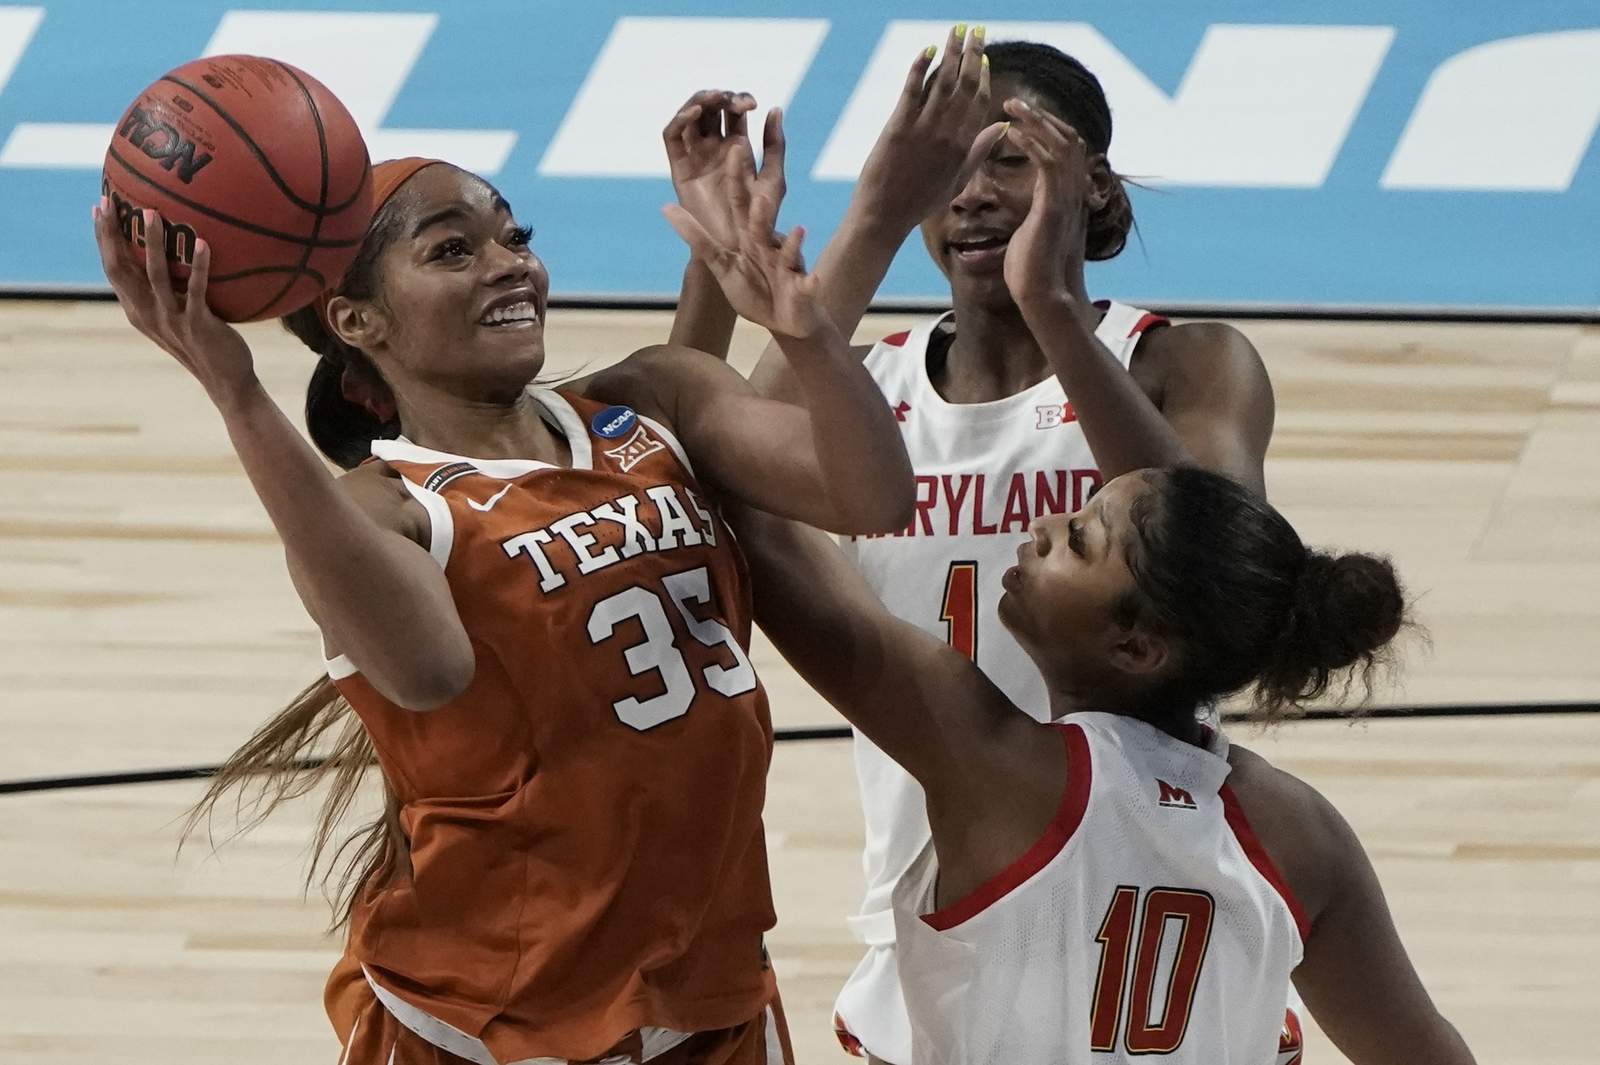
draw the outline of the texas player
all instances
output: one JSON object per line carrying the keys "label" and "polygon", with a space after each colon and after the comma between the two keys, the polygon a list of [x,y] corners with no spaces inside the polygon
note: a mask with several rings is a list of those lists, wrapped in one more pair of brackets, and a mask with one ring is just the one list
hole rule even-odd
{"label": "texas player", "polygon": [[330,1012],[350,1063],[580,1060],[771,1063],[789,1058],[761,934],[773,923],[760,817],[771,736],[765,698],[748,660],[749,592],[740,551],[706,502],[708,490],[845,532],[879,531],[903,524],[910,507],[909,467],[893,420],[819,305],[799,258],[800,232],[774,240],[782,161],[769,159],[760,175],[746,165],[730,208],[740,224],[714,237],[681,213],[671,218],[742,315],[769,328],[802,369],[810,394],[798,406],[762,399],[718,359],[678,347],[650,348],[558,392],[528,387],[541,368],[548,277],[502,198],[482,179],[436,160],[403,160],[374,168],[380,206],[359,257],[338,291],[285,323],[321,356],[306,401],[312,439],[350,472],[335,480],[258,384],[246,342],[205,308],[208,249],[200,245],[185,300],[174,293],[159,256],[141,273],[120,258],[103,204],[96,222],[105,268],[131,321],[191,371],[219,409],[247,474],[284,542],[295,587],[324,634],[330,673],[235,754],[207,799],[266,769],[267,808],[311,782],[288,767],[352,707],[360,721],[333,750],[338,779],[325,812],[337,816],[374,748],[388,789],[389,810],[359,846],[348,956],[329,989]]}

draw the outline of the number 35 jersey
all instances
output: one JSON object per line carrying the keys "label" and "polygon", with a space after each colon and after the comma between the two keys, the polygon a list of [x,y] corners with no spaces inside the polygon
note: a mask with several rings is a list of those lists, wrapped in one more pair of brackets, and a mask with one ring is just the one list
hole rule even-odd
{"label": "number 35 jersey", "polygon": [[571,447],[571,468],[520,460],[481,460],[430,451],[401,439],[372,445],[430,516],[430,554],[442,566],[476,658],[468,690],[441,708],[417,714],[386,701],[347,658],[330,661],[329,672],[372,736],[409,848],[410,870],[363,887],[352,922],[350,950],[402,1023],[470,1060],[591,1059],[644,1027],[687,1033],[732,1027],[760,1015],[774,992],[761,938],[774,922],[761,817],[772,738],[767,702],[747,655],[752,617],[747,570],[739,548],[696,484],[685,456],[667,428],[624,407],[608,407],[572,394],[536,390],[531,394]]}

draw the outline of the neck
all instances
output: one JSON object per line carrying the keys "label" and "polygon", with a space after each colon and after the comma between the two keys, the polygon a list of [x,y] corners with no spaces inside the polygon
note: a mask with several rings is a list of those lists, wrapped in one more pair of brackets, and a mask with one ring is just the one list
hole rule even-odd
{"label": "neck", "polygon": [[544,420],[541,407],[524,389],[509,399],[466,399],[423,384],[414,384],[398,397],[400,420],[406,437],[420,446],[447,453],[488,459],[503,458],[528,459],[564,466],[570,462],[570,449],[565,439]]}
{"label": "neck", "polygon": [[1050,683],[1048,692],[1051,721],[1075,712],[1098,711],[1142,720],[1181,741],[1204,747],[1204,738],[1202,728],[1193,710],[1182,714],[1167,712],[1152,714],[1147,700],[1134,693],[1104,689],[1076,690],[1064,684]]}
{"label": "neck", "polygon": [[[947,359],[934,380],[944,397],[956,402],[982,402],[1008,397],[1036,385],[1052,373],[1051,365],[1016,304],[1008,300],[1002,304],[986,304],[973,301],[958,301],[955,310],[956,333]],[[1080,271],[1069,281],[1069,298],[1084,308],[1092,308]]]}

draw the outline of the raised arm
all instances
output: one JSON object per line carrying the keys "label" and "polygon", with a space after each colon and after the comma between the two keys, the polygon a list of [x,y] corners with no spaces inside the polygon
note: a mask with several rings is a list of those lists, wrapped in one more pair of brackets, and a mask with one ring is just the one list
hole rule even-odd
{"label": "raised arm", "polygon": [[1084,200],[1107,194],[1095,185],[1083,139],[1067,122],[1013,99],[1005,105],[1013,120],[1006,137],[1031,159],[1035,176],[1030,212],[1010,240],[1004,266],[1006,282],[1029,327],[1069,396],[1097,464],[1108,481],[1130,470],[1195,463],[1228,475],[1260,491],[1265,487],[1262,467],[1273,421],[1272,391],[1258,353],[1238,331],[1221,324],[1183,326],[1157,332],[1143,343],[1160,354],[1164,394],[1159,408],[1095,335],[1095,309],[1073,293],[1067,278],[1068,264],[1083,244]]}
{"label": "raised arm", "polygon": [[730,518],[751,563],[757,622],[797,672],[858,729],[933,791],[984,779],[974,767],[1003,761],[1007,729],[1036,728],[969,659],[925,631],[890,614],[832,540],[817,530],[744,508],[730,508]]}
{"label": "raised arm", "polygon": [[[747,139],[747,115],[757,104],[750,94],[708,89],[692,95],[662,131],[673,186],[679,203],[709,226],[726,217],[723,207],[729,153],[738,141]],[[685,270],[669,341],[672,345],[697,349],[726,360],[737,316],[707,265],[693,254]],[[777,153],[778,166],[772,173],[781,174],[783,144],[780,124],[769,115],[766,132],[765,156]],[[731,235],[722,231],[723,240]]]}
{"label": "raised arm", "polygon": [[[991,90],[981,28],[959,37],[953,30],[945,44],[945,58],[928,78],[937,49],[931,47],[918,55],[908,72],[895,108],[862,169],[842,221],[818,259],[816,272],[821,281],[820,298],[834,324],[847,339],[854,332],[901,246],[926,215],[950,199],[995,142],[1003,128],[998,123],[985,128]],[[780,347],[770,344],[750,378],[760,393],[776,398],[795,399],[799,386]]]}
{"label": "raised arm", "polygon": [[[106,273],[131,323],[173,356],[198,380],[218,409],[246,473],[284,545],[291,573],[307,610],[322,629],[327,644],[350,656],[377,690],[397,704],[416,710],[430,710],[462,692],[473,676],[474,655],[440,567],[411,536],[421,537],[397,481],[365,473],[337,481],[268,395],[255,375],[252,355],[241,335],[214,315],[204,302],[211,250],[199,243],[185,294],[174,292],[164,256],[149,253],[142,273],[123,253],[104,202],[96,212],[96,235]],[[147,212],[149,247],[161,248],[162,222],[154,212]]]}

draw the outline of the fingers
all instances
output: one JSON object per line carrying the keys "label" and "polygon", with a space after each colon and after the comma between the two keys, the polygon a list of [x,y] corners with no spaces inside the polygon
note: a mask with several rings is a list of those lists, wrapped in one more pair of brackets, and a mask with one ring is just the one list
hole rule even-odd
{"label": "fingers", "polygon": [[663,205],[662,211],[668,222],[698,258],[709,264],[720,263],[729,252],[714,240],[707,231],[687,210],[676,204]]}
{"label": "fingers", "polygon": [[957,79],[957,94],[962,98],[970,98],[978,92],[986,66],[984,53],[985,39],[985,29],[982,25],[974,27],[966,37],[961,53]]}
{"label": "fingers", "polygon": [[781,108],[773,108],[767,114],[763,131],[763,158],[757,182],[780,202],[787,192],[785,167],[786,151],[786,137],[782,125],[783,113]]}
{"label": "fingers", "polygon": [[190,319],[191,325],[196,324],[211,313],[206,303],[206,295],[208,287],[211,253],[209,244],[203,240],[197,240],[186,289],[184,315]]}
{"label": "fingers", "polygon": [[1090,153],[1087,143],[1074,127],[1062,119],[1046,111],[1032,107],[1021,99],[1013,98],[1005,102],[1002,109],[1015,120],[1014,129],[1038,143],[1048,147],[1053,155],[1064,157],[1071,153],[1076,153],[1086,159]]}
{"label": "fingers", "polygon": [[697,94],[676,113],[663,130],[663,140],[670,160],[675,161],[687,152],[688,144],[685,139],[686,132],[692,130],[705,108],[697,99],[703,94]]}
{"label": "fingers", "polygon": [[909,69],[899,98],[896,104],[891,121],[905,121],[916,114],[922,104],[927,74],[938,51],[937,45],[930,45],[918,54]]}
{"label": "fingers", "polygon": [[95,237],[104,271],[116,294],[125,307],[131,308],[142,301],[144,282],[142,275],[135,269],[126,253],[113,208],[108,198],[103,196],[93,211]]}
{"label": "fingers", "polygon": [[728,206],[736,220],[746,218],[751,208],[755,171],[753,153],[747,140],[742,139],[733,143],[724,162]]}
{"label": "fingers", "polygon": [[156,211],[147,209],[144,213],[145,219],[145,268],[154,302],[161,312],[168,315],[176,315],[179,310],[177,298],[173,289],[165,251],[164,224]]}
{"label": "fingers", "polygon": [[804,262],[802,247],[805,234],[804,227],[796,225],[784,239],[778,254],[779,266],[783,269],[791,272],[803,274],[806,272]]}
{"label": "fingers", "polygon": [[990,125],[979,132],[972,143],[958,173],[956,188],[965,188],[980,165],[998,146],[1010,127],[1010,122],[998,122]]}
{"label": "fingers", "polygon": [[968,39],[966,23],[959,23],[953,26],[946,40],[942,58],[928,86],[928,96],[930,100],[946,98],[955,91],[960,77],[962,62]]}

